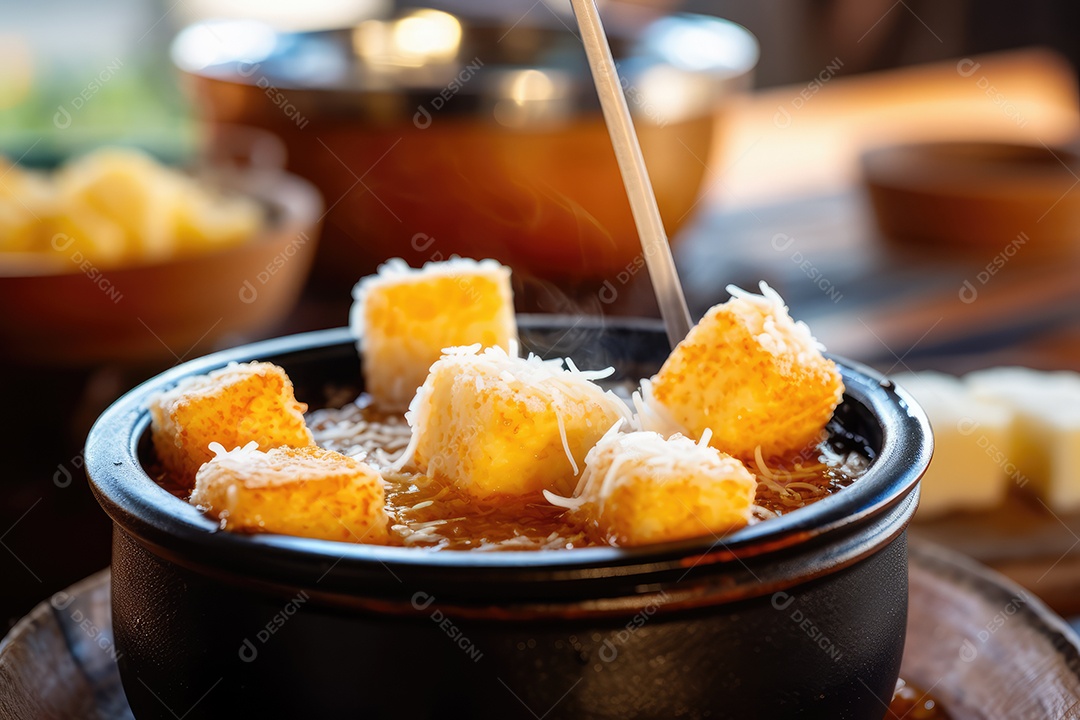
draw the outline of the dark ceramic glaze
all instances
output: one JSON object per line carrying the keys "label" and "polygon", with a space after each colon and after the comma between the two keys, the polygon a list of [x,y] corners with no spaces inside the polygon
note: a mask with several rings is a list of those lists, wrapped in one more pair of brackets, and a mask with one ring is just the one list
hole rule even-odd
{"label": "dark ceramic glaze", "polygon": [[[865,368],[841,364],[847,391],[835,417],[845,429],[863,437],[878,456],[867,474],[851,487],[791,514],[725,536],[631,549],[602,547],[550,552],[459,553],[358,545],[273,535],[245,536],[220,532],[216,524],[158,486],[143,469],[150,455],[146,398],[180,379],[237,361],[264,360],[282,364],[294,381],[298,398],[317,407],[327,385],[356,385],[362,376],[348,331],[335,329],[246,346],[183,364],[131,391],[104,413],[89,436],[86,457],[91,486],[115,523],[112,591],[116,643],[125,690],[137,718],[246,716],[468,718],[786,717],[881,718],[892,692],[903,650],[907,605],[906,525],[917,505],[917,481],[929,461],[932,443],[925,416],[902,391]],[[584,321],[549,317],[521,318],[523,344],[539,354],[570,355],[580,367],[616,366],[617,377],[637,379],[654,373],[669,352],[661,326],[650,321]]]}

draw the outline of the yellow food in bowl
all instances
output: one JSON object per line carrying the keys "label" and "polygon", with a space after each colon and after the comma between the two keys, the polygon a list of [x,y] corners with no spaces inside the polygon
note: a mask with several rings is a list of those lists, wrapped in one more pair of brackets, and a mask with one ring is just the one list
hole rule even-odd
{"label": "yellow food in bowl", "polygon": [[264,223],[264,212],[257,202],[246,197],[223,195],[203,187],[196,179],[163,165],[140,151],[111,147],[75,159],[51,174],[29,171],[0,160],[0,253],[35,253],[43,256],[58,255],[69,259],[74,253],[102,268],[164,260],[237,245],[253,237]]}

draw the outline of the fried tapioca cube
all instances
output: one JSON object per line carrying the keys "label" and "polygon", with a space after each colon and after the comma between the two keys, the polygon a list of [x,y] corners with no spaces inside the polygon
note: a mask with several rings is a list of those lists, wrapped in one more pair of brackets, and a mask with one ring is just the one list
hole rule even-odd
{"label": "fried tapioca cube", "polygon": [[214,457],[200,468],[190,502],[203,508],[220,521],[225,530],[248,532],[267,532],[340,541],[385,544],[388,536],[388,517],[384,510],[384,488],[379,473],[364,463],[336,452],[313,446],[299,448],[279,447],[262,452],[253,441],[245,447],[226,452],[221,445],[213,444]]}
{"label": "fried tapioca cube", "polygon": [[[643,427],[669,434],[675,428],[697,439],[710,429],[712,446],[745,460],[752,459],[758,445],[766,457],[801,450],[819,441],[845,389],[837,365],[822,355],[821,348],[804,323],[793,321],[779,294],[761,282],[762,295],[755,295],[729,285],[733,299],[712,308],[673,351],[651,384],[644,383],[645,405],[655,412],[643,413]],[[661,417],[672,422],[667,428],[664,422],[651,422]]]}
{"label": "fried tapioca cube", "polygon": [[613,424],[629,412],[625,404],[591,380],[608,372],[588,373],[562,367],[564,360],[521,359],[495,347],[481,352],[479,346],[452,348],[432,366],[407,415],[414,437],[401,462],[410,463],[430,476],[446,478],[474,497],[484,499],[500,495],[519,495],[548,489],[565,493],[572,489],[587,452]]}
{"label": "fried tapioca cube", "polygon": [[552,503],[569,507],[585,518],[586,524],[609,542],[626,546],[678,540],[701,536],[716,536],[746,525],[750,519],[757,485],[756,479],[740,461],[705,444],[677,434],[667,439],[655,432],[643,431],[623,433],[614,428],[599,441],[586,458],[586,466],[574,498],[559,498],[546,493]]}
{"label": "fried tapioca cube", "polygon": [[151,434],[158,459],[173,478],[189,486],[193,483],[199,467],[214,456],[208,446],[214,441],[228,447],[240,447],[254,441],[261,450],[268,450],[280,446],[302,447],[314,444],[303,415],[307,405],[296,401],[292,384],[283,369],[270,363],[253,362],[245,364],[233,364],[205,375],[185,379],[175,387],[150,398],[149,405],[152,419]]}
{"label": "fried tapioca cube", "polygon": [[362,355],[366,390],[384,411],[405,411],[433,364],[447,347],[479,344],[484,347],[500,347],[507,351],[517,336],[509,269],[494,261],[454,258],[445,262],[429,262],[421,269],[410,268],[399,258],[380,266],[378,273],[363,279],[355,288],[350,321]]}

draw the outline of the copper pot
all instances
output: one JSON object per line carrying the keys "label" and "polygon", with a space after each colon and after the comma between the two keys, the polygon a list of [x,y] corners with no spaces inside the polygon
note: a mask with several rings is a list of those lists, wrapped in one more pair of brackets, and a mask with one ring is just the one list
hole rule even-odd
{"label": "copper pot", "polygon": [[[315,182],[330,208],[315,270],[328,290],[352,283],[388,257],[402,256],[414,264],[455,255],[496,258],[513,267],[516,276],[558,281],[565,287],[577,281],[610,279],[641,264],[637,234],[580,42],[572,31],[573,17],[556,19],[544,4],[523,17],[453,15],[439,11],[396,8],[351,29],[286,34],[248,23],[197,24],[182,32],[172,47],[175,62],[187,75],[203,116],[210,124],[235,123],[265,128],[281,136],[288,148],[289,169]],[[757,43],[746,29],[716,18],[690,15],[664,16],[642,23],[621,22],[616,3],[606,13],[616,55],[666,227],[672,237],[693,213],[717,144],[717,122],[729,97],[746,85],[757,58]]]}

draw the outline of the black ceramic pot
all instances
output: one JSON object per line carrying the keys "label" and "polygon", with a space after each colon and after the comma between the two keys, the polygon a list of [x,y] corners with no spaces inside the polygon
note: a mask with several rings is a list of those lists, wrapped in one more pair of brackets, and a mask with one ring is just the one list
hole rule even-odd
{"label": "black ceramic pot", "polygon": [[[115,524],[112,570],[113,619],[122,681],[138,719],[227,717],[500,718],[881,718],[892,693],[902,655],[907,606],[906,525],[917,506],[917,481],[931,457],[931,438],[925,417],[906,395],[868,369],[842,364],[847,396],[834,417],[846,430],[863,436],[877,457],[868,473],[854,485],[809,507],[726,536],[632,549],[599,548],[519,553],[433,552],[416,549],[357,545],[283,536],[231,534],[155,484],[144,469],[151,459],[146,397],[188,375],[204,373],[232,361],[271,360],[288,370],[300,399],[318,407],[327,385],[358,385],[362,374],[351,337],[342,329],[266,341],[185,363],[127,393],[100,418],[87,441],[86,462],[92,488]],[[619,375],[635,379],[654,373],[669,351],[662,328],[648,320],[598,323],[548,318],[522,318],[523,344],[541,354],[571,355],[581,367],[615,366]]]}

